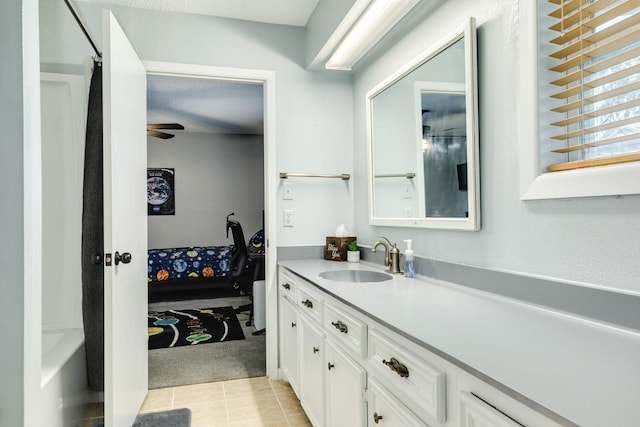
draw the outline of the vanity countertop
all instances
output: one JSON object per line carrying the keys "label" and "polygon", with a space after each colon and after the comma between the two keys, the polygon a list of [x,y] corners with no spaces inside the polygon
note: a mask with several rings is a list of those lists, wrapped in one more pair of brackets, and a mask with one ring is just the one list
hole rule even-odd
{"label": "vanity countertop", "polygon": [[327,280],[318,276],[321,271],[352,269],[383,271],[381,266],[364,262],[350,263],[320,260],[286,260],[279,263],[345,303],[464,368],[468,367],[581,426],[637,426],[640,400],[640,332],[621,328],[494,294],[422,276],[412,280],[396,274],[391,280],[374,283],[350,283]]}

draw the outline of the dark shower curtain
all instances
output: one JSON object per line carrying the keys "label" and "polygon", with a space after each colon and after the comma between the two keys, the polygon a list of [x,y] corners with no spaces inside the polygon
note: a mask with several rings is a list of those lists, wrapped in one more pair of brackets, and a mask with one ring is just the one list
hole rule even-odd
{"label": "dark shower curtain", "polygon": [[82,240],[82,302],[88,382],[91,390],[104,391],[104,283],[103,258],[104,235],[103,200],[103,117],[102,94],[102,63],[94,61],[94,65],[89,94],[86,131],[83,189]]}

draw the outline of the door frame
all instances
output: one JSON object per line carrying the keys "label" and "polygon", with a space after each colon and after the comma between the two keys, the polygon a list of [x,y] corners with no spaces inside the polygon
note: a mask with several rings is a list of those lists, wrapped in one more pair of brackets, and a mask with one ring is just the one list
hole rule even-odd
{"label": "door frame", "polygon": [[276,130],[275,71],[176,63],[151,61],[143,61],[147,74],[160,75],[170,75],[176,77],[213,79],[252,82],[259,82],[263,83],[264,103],[264,188],[266,261],[265,265],[266,331],[266,373],[269,378],[278,378],[277,293],[276,244],[277,240],[276,207],[277,182],[276,163]]}

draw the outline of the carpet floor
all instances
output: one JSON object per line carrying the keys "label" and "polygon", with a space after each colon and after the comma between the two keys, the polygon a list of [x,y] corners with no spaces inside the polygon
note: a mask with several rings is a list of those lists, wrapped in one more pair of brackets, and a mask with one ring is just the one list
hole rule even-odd
{"label": "carpet floor", "polygon": [[[266,354],[265,335],[251,335],[256,329],[252,326],[245,326],[249,318],[248,311],[237,314],[245,336],[245,340],[223,342],[205,345],[187,346],[162,349],[156,349],[149,351],[149,389],[154,389],[172,387],[183,385],[222,381],[233,379],[266,376]],[[250,302],[249,297],[223,298],[164,302],[149,303],[149,310],[161,311],[175,309],[202,308],[218,306],[231,306],[235,308]]]}

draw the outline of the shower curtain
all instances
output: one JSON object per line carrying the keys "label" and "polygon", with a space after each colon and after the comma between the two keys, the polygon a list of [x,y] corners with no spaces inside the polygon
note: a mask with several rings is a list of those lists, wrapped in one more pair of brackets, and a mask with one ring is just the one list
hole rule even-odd
{"label": "shower curtain", "polygon": [[103,199],[103,117],[102,94],[102,68],[100,62],[94,61],[93,71],[90,86],[87,117],[83,184],[82,243],[82,303],[87,371],[89,387],[93,390],[100,391],[104,390],[104,281],[103,258],[104,236]]}

